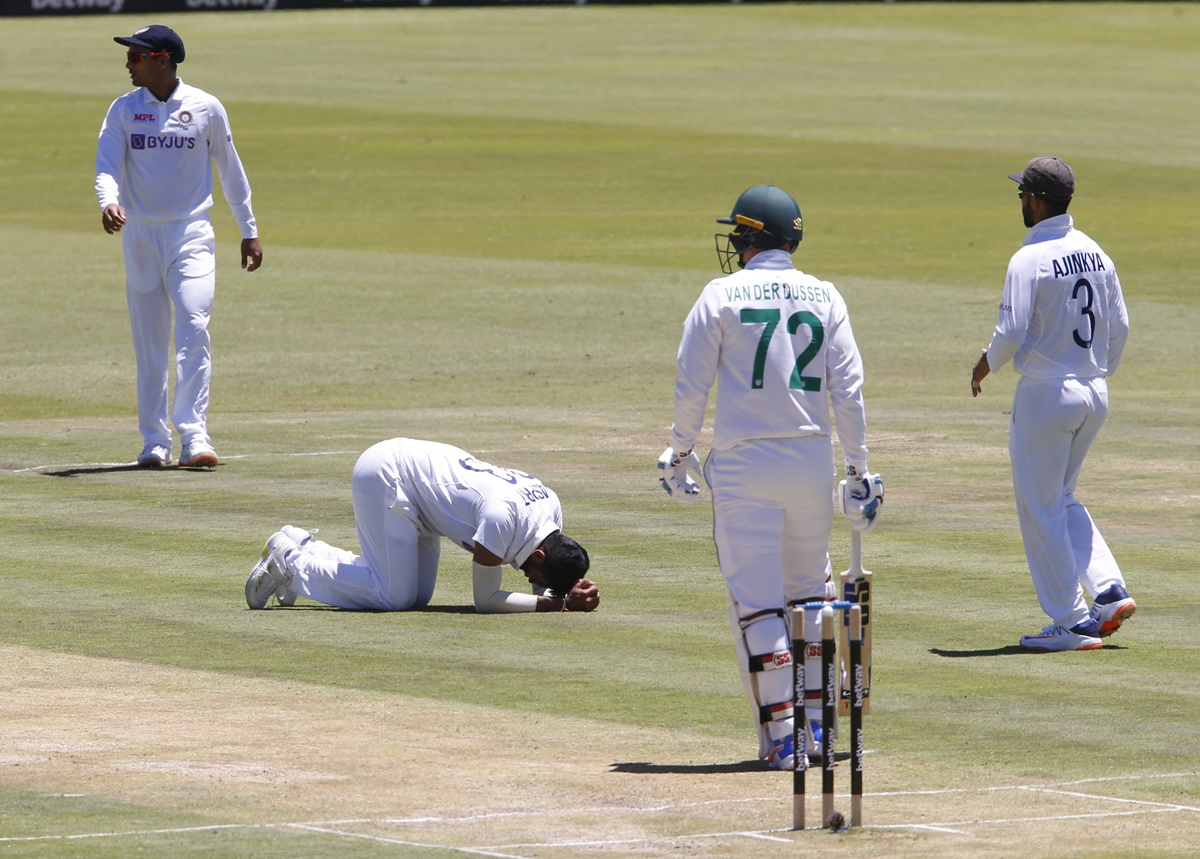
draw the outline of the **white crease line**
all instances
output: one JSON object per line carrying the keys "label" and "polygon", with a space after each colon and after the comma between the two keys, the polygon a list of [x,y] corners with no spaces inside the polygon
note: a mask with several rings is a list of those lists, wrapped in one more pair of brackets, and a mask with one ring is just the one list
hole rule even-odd
{"label": "white crease line", "polygon": [[[858,828],[869,830],[920,830],[972,837],[975,833],[957,827],[976,827],[1041,822],[1046,823],[1058,821],[1103,819],[1146,814],[1160,814],[1178,810],[1174,805],[1168,807],[1145,810],[989,820],[975,820],[939,823],[899,824],[868,824]],[[702,839],[742,837],[790,843],[799,843],[793,838],[772,837],[774,833],[794,832],[789,829],[774,829],[759,831],[736,831],[679,835],[650,836],[641,838],[600,841],[545,842],[491,845],[488,849],[563,849],[575,847],[585,847],[614,846],[626,844],[648,844],[666,841],[675,842]],[[819,828],[810,831],[824,831]]]}
{"label": "white crease line", "polygon": [[136,830],[117,832],[87,833],[68,835],[54,835],[11,837],[0,837],[0,843],[16,842],[63,841],[99,838],[172,834],[226,830],[244,828],[263,828],[258,825],[244,824],[213,824],[215,825],[148,830]]}
{"label": "white crease line", "polygon": [[782,843],[795,843],[793,839],[788,839],[776,837],[767,833],[757,832],[743,832],[735,834],[750,838]]}
{"label": "white crease line", "polygon": [[[885,830],[892,829],[902,829],[945,828],[948,832],[950,827],[971,826],[975,827],[1024,823],[1051,822],[1071,820],[1082,820],[1103,819],[1146,814],[1159,814],[1168,813],[1178,810],[1175,806],[1145,810],[1139,810],[1087,813],[1036,817],[992,819],[981,819],[929,824],[877,824],[865,826],[864,828]],[[961,834],[972,834],[965,832]]]}
{"label": "white crease line", "polygon": [[1200,807],[1189,806],[1179,804],[1123,798],[1044,788],[1029,787],[1023,789],[1032,792],[1054,794],[1094,800],[1140,805],[1147,805],[1169,810],[1182,810],[1200,812]]}
{"label": "white crease line", "polygon": [[674,842],[704,839],[713,839],[743,837],[785,843],[797,843],[794,839],[773,837],[774,832],[788,832],[792,830],[765,830],[760,832],[750,831],[728,831],[708,833],[693,833],[685,835],[667,835],[617,839],[602,839],[582,841],[547,842],[531,842],[495,845],[490,845],[485,849],[557,849],[587,847],[608,847],[633,844],[647,844],[665,841]]}
{"label": "white crease line", "polygon": [[[56,841],[239,829],[296,828],[378,840],[389,840],[373,836],[361,836],[325,828],[330,826],[363,825],[451,824],[518,816],[544,816],[550,812],[543,810],[492,813],[457,817],[388,818],[358,818],[314,823],[224,824],[180,828],[80,834],[13,837],[0,836],[0,843],[19,842]],[[1056,792],[1088,799],[1108,799],[1112,801],[1153,806],[1149,809],[1043,817],[914,824],[873,824],[862,827],[866,829],[919,829],[969,835],[951,827],[976,826],[1078,819],[1095,819],[1185,811],[1198,812],[1200,808],[1185,805],[1106,797],[1055,790],[1053,785],[1014,785],[1009,786],[867,793],[864,797],[884,799],[891,797],[995,792],[1005,790]],[[711,805],[776,802],[780,797],[712,800],[670,804],[640,808],[610,806],[578,809],[576,813],[652,813]],[[773,829],[756,832],[742,831],[587,843],[603,844],[642,843],[653,840],[734,837],[760,837],[793,830],[787,829]],[[1199,772],[1100,777],[1060,782],[1060,786],[1118,781],[1140,781],[1154,779],[1195,778]],[[555,844],[518,844],[481,848],[485,850],[497,850],[503,847],[557,847]],[[440,847],[447,850],[457,850],[495,856],[505,855],[455,847]]]}
{"label": "white crease line", "polygon": [[898,828],[903,828],[967,836],[971,836],[974,834],[965,830],[955,829],[948,826],[933,824],[911,824],[913,825],[893,826],[882,826],[870,827],[879,829]]}
{"label": "white crease line", "polygon": [[474,855],[494,857],[498,859],[526,859],[528,858],[506,853],[502,853],[490,848],[473,848],[424,843],[344,831],[305,824],[285,824],[290,828],[381,843],[415,847],[425,849],[437,849]]}

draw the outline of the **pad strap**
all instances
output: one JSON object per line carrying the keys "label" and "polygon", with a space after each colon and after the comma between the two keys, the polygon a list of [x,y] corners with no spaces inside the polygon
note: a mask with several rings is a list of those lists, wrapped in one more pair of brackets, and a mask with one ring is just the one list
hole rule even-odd
{"label": "pad strap", "polygon": [[780,721],[792,718],[794,713],[793,701],[789,701],[768,705],[759,705],[759,722],[764,724],[770,721]]}
{"label": "pad strap", "polygon": [[790,667],[792,663],[791,651],[788,649],[760,655],[749,655],[748,660],[750,672],[757,672]]}

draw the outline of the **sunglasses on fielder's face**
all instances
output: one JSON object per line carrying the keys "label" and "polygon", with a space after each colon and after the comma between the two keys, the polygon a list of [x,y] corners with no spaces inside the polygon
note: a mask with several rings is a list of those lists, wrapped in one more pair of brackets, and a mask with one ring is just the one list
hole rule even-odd
{"label": "sunglasses on fielder's face", "polygon": [[131,64],[139,64],[152,57],[166,56],[170,57],[170,52],[160,51],[139,51],[131,49],[127,51],[127,61]]}

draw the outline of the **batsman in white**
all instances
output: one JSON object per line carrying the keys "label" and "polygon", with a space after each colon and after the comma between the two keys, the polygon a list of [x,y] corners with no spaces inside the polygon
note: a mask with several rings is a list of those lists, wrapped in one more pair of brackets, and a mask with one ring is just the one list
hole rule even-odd
{"label": "batsman in white", "polygon": [[[712,492],[715,540],[720,570],[727,584],[730,621],[738,662],[759,731],[759,755],[774,769],[792,769],[795,763],[789,605],[829,599],[832,595],[829,549],[833,518],[834,470],[830,402],[847,469],[842,504],[854,527],[865,530],[875,522],[883,496],[882,479],[868,472],[862,363],[845,302],[834,285],[794,269],[791,257],[803,236],[802,214],[794,198],[776,186],[758,185],[740,195],[729,217],[717,221],[735,228],[716,236],[718,258],[727,276],[708,282],[685,321],[678,355],[671,445],[658,460],[661,483],[671,497],[686,501],[700,498],[700,484],[687,472],[700,470],[694,447],[701,431],[710,389],[718,385],[712,448],[702,473]],[[820,724],[819,659],[813,647],[803,710],[810,726]],[[821,639],[818,611],[806,625],[806,640],[815,643]],[[734,259],[743,270],[732,272]]]}
{"label": "batsman in white", "polygon": [[113,40],[128,48],[126,66],[135,89],[112,102],[102,126],[97,146],[95,187],[106,233],[122,232],[128,304],[137,369],[138,422],[144,445],[136,464],[146,468],[171,464],[172,440],[168,417],[168,382],[172,303],[174,312],[176,390],[170,415],[183,445],[178,464],[187,467],[216,467],[218,459],[207,430],[211,366],[209,324],[215,289],[215,238],[208,210],[212,207],[213,161],[217,165],[224,194],[241,229],[241,266],[249,272],[261,267],[263,255],[251,206],[251,189],[234,145],[226,110],[215,97],[179,80],[176,66],[186,58],[182,39],[167,26],[152,25]]}
{"label": "batsman in white", "polygon": [[[361,556],[315,539],[312,533],[287,524],[269,538],[245,585],[246,600],[251,609],[264,609],[273,595],[282,606],[293,605],[298,595],[347,610],[404,611],[425,606],[431,601],[437,577],[442,537],[450,539],[472,555],[474,607],[480,613],[591,611],[599,605],[599,589],[586,576],[591,562],[585,548],[561,532],[563,517],[559,497],[531,474],[482,462],[457,446],[398,437],[375,444],[360,456],[352,474],[351,491]],[[521,570],[533,586],[533,594],[501,590],[503,563]]]}
{"label": "batsman in white", "polygon": [[[1095,650],[1136,610],[1119,567],[1088,512],[1074,495],[1084,459],[1108,414],[1107,377],[1117,371],[1130,325],[1114,263],[1091,238],[1076,229],[1067,210],[1075,190],[1075,171],[1061,159],[1045,156],[1032,159],[1021,172],[1008,177],[1017,182],[1027,236],[1009,263],[994,335],[972,370],[972,396],[979,396],[982,379],[1011,360],[1019,378],[1012,406],[1009,448],[1018,516],[1031,576],[1041,606],[1052,622],[1039,633],[1021,637],[1021,646],[1034,651]],[[1094,599],[1089,610],[1083,591]]]}

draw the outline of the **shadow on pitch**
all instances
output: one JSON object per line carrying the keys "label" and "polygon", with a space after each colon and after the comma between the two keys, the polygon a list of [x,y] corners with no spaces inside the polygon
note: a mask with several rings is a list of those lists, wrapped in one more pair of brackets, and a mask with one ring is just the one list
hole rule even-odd
{"label": "shadow on pitch", "polygon": [[731,763],[686,765],[682,764],[654,764],[647,762],[612,763],[610,772],[637,774],[710,774],[756,772],[765,770],[767,765],[762,761],[757,759]]}
{"label": "shadow on pitch", "polygon": [[175,465],[165,466],[158,468],[146,468],[133,463],[119,465],[78,467],[42,472],[45,476],[60,477],[75,477],[83,475],[103,474],[121,472],[146,472],[150,473],[166,471],[205,472],[214,470],[208,467],[191,467]]}
{"label": "shadow on pitch", "polygon": [[[761,772],[769,769],[764,761],[754,759],[739,762],[689,765],[685,764],[655,764],[646,762],[613,763],[609,772],[636,774],[709,774]],[[840,752],[835,755],[835,761],[850,760],[850,752]],[[810,770],[820,769],[819,763],[815,765],[810,763]]]}
{"label": "shadow on pitch", "polygon": [[[970,650],[946,650],[934,647],[929,650],[931,654],[947,658],[959,658],[1020,655],[1035,656],[1044,655],[1039,651],[1030,650],[1017,645],[1007,645],[1002,647],[986,649]],[[1125,648],[1106,643],[1102,649],[1111,649],[1120,650]]]}
{"label": "shadow on pitch", "polygon": [[74,477],[82,475],[97,474],[131,471],[146,471],[147,469],[142,468],[133,463],[119,465],[70,468],[59,470],[42,472],[45,476],[60,477]]}
{"label": "shadow on pitch", "polygon": [[357,609],[345,609],[338,607],[309,602],[288,606],[272,606],[264,610],[277,611],[326,611],[341,612],[353,615],[409,614],[418,613],[467,614],[477,614],[473,605],[431,605],[409,609],[402,611],[377,611]]}

